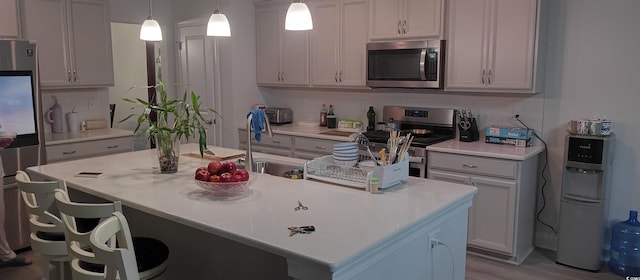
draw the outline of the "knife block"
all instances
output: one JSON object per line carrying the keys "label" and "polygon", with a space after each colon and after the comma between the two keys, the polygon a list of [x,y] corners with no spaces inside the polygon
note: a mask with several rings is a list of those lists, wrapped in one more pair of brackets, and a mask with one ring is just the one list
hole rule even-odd
{"label": "knife block", "polygon": [[460,124],[458,124],[459,132],[459,141],[464,142],[469,142],[478,141],[479,139],[479,132],[478,130],[476,118],[473,118],[470,126],[468,129],[464,129]]}

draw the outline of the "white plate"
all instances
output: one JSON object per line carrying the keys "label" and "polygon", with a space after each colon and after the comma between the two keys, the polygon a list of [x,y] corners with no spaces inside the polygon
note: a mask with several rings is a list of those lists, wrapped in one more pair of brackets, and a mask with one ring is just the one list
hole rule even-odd
{"label": "white plate", "polygon": [[356,160],[348,161],[338,161],[334,160],[334,163],[339,166],[350,167],[351,167],[355,166],[358,161],[357,158]]}
{"label": "white plate", "polygon": [[333,156],[334,161],[351,161],[356,160],[357,162],[358,156],[357,154],[356,156],[348,157]]}
{"label": "white plate", "polygon": [[352,149],[355,148],[357,149],[358,145],[357,143],[353,142],[340,142],[342,143],[337,143],[333,145],[334,150]]}
{"label": "white plate", "polygon": [[353,150],[343,151],[333,151],[333,155],[347,156],[358,155],[358,153],[359,153],[357,149]]}

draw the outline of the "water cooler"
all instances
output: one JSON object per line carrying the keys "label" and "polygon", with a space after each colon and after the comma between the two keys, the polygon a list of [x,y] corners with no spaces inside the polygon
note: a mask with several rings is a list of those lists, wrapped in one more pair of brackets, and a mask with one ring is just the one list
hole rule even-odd
{"label": "water cooler", "polygon": [[565,147],[563,181],[561,196],[558,238],[557,263],[577,268],[593,271],[598,271],[602,263],[603,244],[605,244],[606,215],[608,190],[608,175],[611,163],[614,135],[606,136],[607,137],[582,135],[567,135],[565,141]]}

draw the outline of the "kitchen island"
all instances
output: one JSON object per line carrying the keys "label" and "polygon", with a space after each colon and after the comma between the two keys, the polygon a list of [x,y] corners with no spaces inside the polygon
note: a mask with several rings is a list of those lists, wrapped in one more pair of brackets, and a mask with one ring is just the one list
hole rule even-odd
{"label": "kitchen island", "polygon": [[[171,249],[169,266],[166,279],[319,279],[464,279],[468,208],[476,191],[475,187],[411,177],[401,184],[380,194],[370,194],[361,190],[312,180],[295,180],[263,174],[253,174],[250,195],[232,201],[213,197],[193,183],[193,174],[197,167],[206,165],[208,160],[181,156],[179,171],[174,174],[159,174],[155,149],[31,167],[27,170],[34,180],[64,179],[72,190],[104,200],[121,200],[134,234],[152,236],[165,241]],[[316,229],[314,233],[290,236],[287,227],[313,225]],[[302,160],[255,153],[254,157],[299,164]],[[80,171],[100,171],[106,174],[99,178],[82,178],[73,176]],[[197,152],[197,144],[186,144],[181,147],[181,153]],[[294,210],[300,200],[309,210]]]}

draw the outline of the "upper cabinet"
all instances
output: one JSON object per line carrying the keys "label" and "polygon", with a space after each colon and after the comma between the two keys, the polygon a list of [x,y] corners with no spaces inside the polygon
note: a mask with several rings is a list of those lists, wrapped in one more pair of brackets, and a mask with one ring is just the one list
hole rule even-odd
{"label": "upper cabinet", "polygon": [[114,82],[109,11],[108,1],[104,0],[21,0],[21,14],[23,37],[28,40],[36,40],[38,48],[40,76],[42,88],[100,87],[112,86]]}
{"label": "upper cabinet", "polygon": [[256,50],[257,52],[256,71],[257,84],[261,85],[290,85],[297,86],[309,84],[309,31],[288,31],[284,29],[286,13],[290,2],[282,3],[272,3],[267,2],[256,4]]}
{"label": "upper cabinet", "polygon": [[314,24],[311,40],[311,62],[312,86],[359,86],[364,87],[366,83],[366,52],[367,34],[368,0],[332,0],[328,1],[314,1],[311,7]]}
{"label": "upper cabinet", "polygon": [[542,0],[449,0],[448,5],[448,43],[446,89],[450,91],[475,91],[536,93],[541,91],[544,83],[542,71],[544,58],[538,46],[543,46],[541,32],[541,10]]}
{"label": "upper cabinet", "polygon": [[370,40],[404,38],[404,39],[433,37],[438,38],[442,36],[442,28],[443,0],[370,0],[369,35]]}
{"label": "upper cabinet", "polygon": [[0,0],[0,38],[12,39],[16,39],[20,38],[19,24],[18,15],[19,14],[18,9],[17,0]]}

